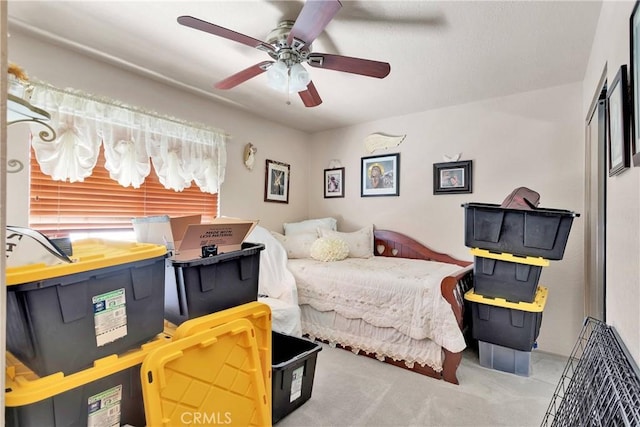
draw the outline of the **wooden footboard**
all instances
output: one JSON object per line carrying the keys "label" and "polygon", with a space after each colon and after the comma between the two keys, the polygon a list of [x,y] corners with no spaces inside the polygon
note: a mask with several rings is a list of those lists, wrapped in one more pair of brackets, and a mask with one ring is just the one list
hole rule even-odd
{"label": "wooden footboard", "polygon": [[[441,284],[441,292],[444,298],[450,303],[462,332],[466,335],[468,327],[465,320],[464,303],[464,293],[472,287],[473,275],[472,262],[459,260],[448,255],[431,250],[415,240],[407,236],[397,232],[386,230],[374,230],[374,249],[375,255],[382,256],[430,260],[455,264],[465,268],[455,275],[446,277]],[[402,362],[388,361],[390,363],[410,369],[419,373],[442,379],[451,383],[458,384],[456,372],[462,357],[462,353],[454,353],[444,349],[444,360],[442,373],[438,373],[429,368],[416,365],[412,368],[408,368]]]}

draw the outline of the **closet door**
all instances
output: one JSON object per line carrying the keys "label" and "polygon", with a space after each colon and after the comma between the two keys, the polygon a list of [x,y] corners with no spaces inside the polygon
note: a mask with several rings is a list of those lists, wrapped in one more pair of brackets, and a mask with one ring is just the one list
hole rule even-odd
{"label": "closet door", "polygon": [[606,106],[605,102],[606,94],[606,80],[602,80],[586,121],[585,142],[585,198],[586,213],[585,218],[585,315],[606,322],[605,304],[606,290],[605,276],[606,260],[605,246],[606,226],[606,182],[607,178],[606,135]]}

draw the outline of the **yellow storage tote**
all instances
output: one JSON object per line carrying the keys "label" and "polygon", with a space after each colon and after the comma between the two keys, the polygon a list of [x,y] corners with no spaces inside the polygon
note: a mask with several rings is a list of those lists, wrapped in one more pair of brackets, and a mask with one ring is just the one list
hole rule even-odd
{"label": "yellow storage tote", "polygon": [[143,391],[146,419],[148,426],[177,426],[186,424],[252,426],[265,426],[271,423],[269,402],[256,341],[256,332],[248,319],[236,319],[219,326],[203,330],[175,340],[151,352],[144,361],[140,372]]}
{"label": "yellow storage tote", "polygon": [[547,300],[548,290],[545,286],[538,286],[534,303],[515,303],[499,298],[489,298],[476,294],[472,288],[465,294],[464,298],[472,303],[472,335],[474,339],[521,351],[531,351],[534,346],[541,326],[543,310]]}
{"label": "yellow storage tote", "polygon": [[157,339],[145,344],[139,348],[122,355],[111,355],[95,361],[92,367],[69,375],[60,372],[40,378],[11,354],[7,352],[7,366],[5,376],[5,425],[9,427],[36,426],[101,425],[125,425],[142,426],[146,425],[144,412],[142,390],[140,380],[140,366],[145,357],[153,350],[161,347],[171,339],[161,334]]}
{"label": "yellow storage tote", "polygon": [[7,348],[38,375],[45,376],[59,371],[68,374],[90,367],[93,361],[108,355],[121,353],[137,347],[164,331],[164,291],[166,247],[161,245],[111,241],[100,239],[88,239],[73,243],[74,262],[56,265],[35,264],[6,269],[7,297]]}

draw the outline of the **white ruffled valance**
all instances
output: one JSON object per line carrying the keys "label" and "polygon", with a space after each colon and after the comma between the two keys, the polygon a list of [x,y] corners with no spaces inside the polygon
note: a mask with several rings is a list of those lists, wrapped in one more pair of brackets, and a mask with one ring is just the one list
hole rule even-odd
{"label": "white ruffled valance", "polygon": [[42,171],[56,180],[73,182],[82,181],[93,173],[102,144],[106,161],[105,166],[113,180],[125,187],[139,188],[149,174],[152,165],[161,182],[167,188],[180,192],[194,183],[204,192],[216,194],[224,180],[226,165],[226,134],[218,130],[145,111],[111,100],[100,98],[69,89],[62,90],[41,82],[33,82],[34,88],[31,102],[51,114],[50,124],[57,134],[56,139],[50,143],[35,136],[39,133],[34,129],[33,148]]}

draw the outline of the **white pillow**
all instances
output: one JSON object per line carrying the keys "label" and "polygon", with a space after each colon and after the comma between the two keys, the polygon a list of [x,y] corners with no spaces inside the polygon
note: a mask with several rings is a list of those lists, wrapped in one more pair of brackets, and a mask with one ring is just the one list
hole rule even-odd
{"label": "white pillow", "polygon": [[316,232],[310,233],[303,233],[292,235],[287,235],[287,236],[271,231],[272,235],[280,242],[287,252],[287,256],[289,259],[310,258],[310,250],[312,245],[318,237]]}
{"label": "white pillow", "polygon": [[328,237],[320,237],[311,245],[310,254],[313,259],[325,262],[342,260],[348,257],[349,253],[349,245],[343,240],[338,238]]}
{"label": "white pillow", "polygon": [[317,233],[317,229],[322,229],[337,230],[337,220],[334,218],[329,217],[325,218],[313,219],[290,223],[284,223],[283,226],[285,235],[289,235],[305,233]]}
{"label": "white pillow", "polygon": [[371,225],[354,232],[340,232],[323,229],[319,229],[320,237],[333,237],[342,239],[349,245],[349,257],[354,258],[369,258],[374,256],[373,249],[374,242],[373,233],[373,226]]}

